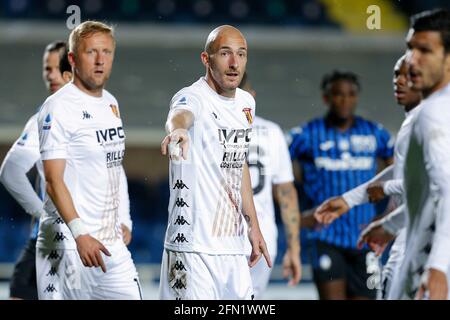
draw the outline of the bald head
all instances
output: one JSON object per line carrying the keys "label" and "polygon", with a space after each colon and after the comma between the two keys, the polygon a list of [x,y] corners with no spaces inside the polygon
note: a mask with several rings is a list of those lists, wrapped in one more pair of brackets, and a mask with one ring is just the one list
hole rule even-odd
{"label": "bald head", "polygon": [[235,40],[242,43],[247,50],[247,44],[245,38],[241,32],[236,28],[232,26],[228,25],[223,25],[216,28],[210,32],[206,41],[205,46],[205,50],[208,54],[212,54],[218,51],[223,43],[225,43],[230,40],[232,41]]}
{"label": "bald head", "polygon": [[234,97],[236,89],[239,85],[246,69],[247,57],[247,44],[245,38],[239,30],[229,25],[223,25],[213,30],[208,37],[205,45],[205,49],[201,54],[201,58],[202,62],[206,68],[206,80],[210,86],[219,94],[228,97]]}

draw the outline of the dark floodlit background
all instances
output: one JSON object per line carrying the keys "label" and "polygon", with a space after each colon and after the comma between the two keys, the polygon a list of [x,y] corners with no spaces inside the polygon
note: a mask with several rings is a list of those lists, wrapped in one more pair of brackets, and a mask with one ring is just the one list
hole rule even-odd
{"label": "dark floodlit background", "polygon": [[[117,51],[112,75],[107,87],[118,99],[127,136],[127,151],[124,165],[128,176],[132,218],[134,222],[133,238],[130,248],[146,289],[146,298],[155,298],[167,216],[168,186],[168,161],[159,154],[159,144],[164,134],[163,129],[170,99],[177,90],[190,84],[205,73],[199,57],[207,35],[213,28],[221,24],[231,24],[240,28],[247,38],[249,47],[248,73],[257,95],[257,114],[280,124],[285,131],[325,112],[318,85],[323,74],[337,68],[357,72],[363,84],[357,114],[382,123],[395,135],[403,117],[402,109],[394,103],[392,88],[392,69],[395,62],[403,53],[409,15],[430,8],[448,6],[448,1],[442,0],[246,0],[93,0],[87,1],[51,0],[0,0],[0,157],[1,161],[27,121],[47,95],[41,77],[42,52],[47,43],[57,39],[66,40],[70,31],[65,24],[71,13],[65,13],[70,4],[80,6],[81,20],[96,19],[116,25]],[[30,218],[0,185],[0,298],[8,297],[8,282],[13,264],[26,241],[30,230]],[[296,289],[288,289],[282,280],[279,266],[285,246],[284,235],[278,216],[279,233],[278,254],[267,297],[281,299],[315,299],[317,295],[312,285],[306,250],[302,251],[304,267],[304,280]],[[369,30],[366,23],[370,15],[366,8],[375,4],[381,9],[381,30]],[[304,231],[302,239],[306,247],[308,234]]]}

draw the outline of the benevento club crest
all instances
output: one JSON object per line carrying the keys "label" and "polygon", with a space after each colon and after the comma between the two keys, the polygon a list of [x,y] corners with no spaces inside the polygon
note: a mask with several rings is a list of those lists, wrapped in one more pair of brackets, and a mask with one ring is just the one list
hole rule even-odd
{"label": "benevento club crest", "polygon": [[118,109],[116,105],[110,104],[111,110],[117,118],[120,118],[120,115]]}
{"label": "benevento club crest", "polygon": [[252,109],[250,108],[243,108],[242,110],[244,113],[246,117],[249,124],[252,124],[253,120],[251,112]]}

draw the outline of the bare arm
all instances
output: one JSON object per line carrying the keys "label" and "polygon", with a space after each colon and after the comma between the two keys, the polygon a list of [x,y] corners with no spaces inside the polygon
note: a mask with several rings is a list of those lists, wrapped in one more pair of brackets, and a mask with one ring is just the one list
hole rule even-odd
{"label": "bare arm", "polygon": [[104,273],[106,268],[100,253],[101,251],[110,257],[109,251],[97,240],[89,235],[84,228],[74,205],[73,200],[67,187],[64,181],[64,172],[66,163],[66,159],[43,160],[46,183],[46,190],[62,218],[70,228],[77,244],[77,249],[84,265],[88,267],[101,267]]}
{"label": "bare arm", "polygon": [[68,224],[73,220],[79,217],[75,209],[72,198],[68,190],[64,181],[64,172],[66,163],[66,159],[56,159],[52,160],[43,160],[44,167],[44,171],[46,180],[46,190],[49,196],[52,200],[56,207],[62,219]]}
{"label": "bare arm", "polygon": [[119,210],[119,219],[121,223],[122,234],[124,243],[128,246],[130,244],[132,237],[132,222],[130,212],[130,206],[128,190],[128,184],[124,168],[122,165],[121,170],[119,194],[120,195]]}
{"label": "bare arm", "polygon": [[250,174],[247,163],[244,163],[243,171],[242,176],[241,195],[242,199],[242,205],[243,215],[248,225],[249,229],[249,238],[252,248],[252,252],[250,257],[249,266],[252,267],[257,263],[261,256],[261,252],[263,254],[269,267],[272,267],[272,263],[267,248],[265,241],[261,233],[253,200],[253,193],[251,183]]}
{"label": "bare arm", "polygon": [[288,285],[295,285],[300,281],[301,275],[300,248],[300,237],[299,239],[301,224],[301,216],[298,204],[297,192],[293,183],[291,182],[274,185],[275,192],[281,211],[281,215],[285,229],[287,244],[287,251],[283,260],[283,272],[285,277],[288,277],[290,272],[292,274],[292,278]]}

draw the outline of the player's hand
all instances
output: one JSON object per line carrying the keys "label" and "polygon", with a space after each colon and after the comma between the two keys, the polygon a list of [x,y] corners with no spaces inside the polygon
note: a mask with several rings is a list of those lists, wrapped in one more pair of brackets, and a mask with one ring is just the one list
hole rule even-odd
{"label": "player's hand", "polygon": [[121,224],[121,227],[123,236],[123,240],[126,246],[128,246],[130,244],[132,237],[131,231],[129,229],[125,224]]}
{"label": "player's hand", "polygon": [[111,256],[110,252],[105,248],[103,244],[96,239],[86,233],[85,235],[81,235],[76,238],[77,249],[80,256],[82,262],[84,266],[89,267],[101,267],[102,271],[106,274],[106,267],[100,252],[103,252],[106,256]]}
{"label": "player's hand", "polygon": [[288,249],[285,254],[283,258],[283,277],[286,279],[290,278],[288,285],[293,286],[297,285],[301,279],[302,271],[302,267],[300,257],[300,246]]}
{"label": "player's hand", "polygon": [[421,285],[416,295],[416,299],[423,299],[427,290],[429,295],[429,300],[447,300],[448,296],[448,288],[447,277],[445,273],[436,269],[430,268],[425,276],[424,280]]}
{"label": "player's hand", "polygon": [[161,144],[161,151],[162,155],[169,155],[170,160],[180,160],[181,157],[186,160],[187,160],[188,149],[189,145],[189,141],[188,130],[180,128],[174,130],[168,135],[164,138]]}
{"label": "player's hand", "polygon": [[258,262],[261,257],[261,253],[263,255],[267,263],[270,268],[272,267],[272,263],[265,241],[259,228],[259,226],[254,227],[250,227],[249,232],[249,237],[250,243],[252,247],[252,250],[249,261],[249,267],[253,267]]}
{"label": "player's hand", "polygon": [[323,203],[315,210],[314,215],[315,218],[319,223],[327,225],[331,223],[342,215],[349,211],[350,208],[344,198],[340,196],[334,197],[327,200]]}
{"label": "player's hand", "polygon": [[369,184],[367,190],[368,198],[369,202],[374,203],[378,202],[385,198],[386,196],[384,192],[383,186],[383,182],[374,182]]}
{"label": "player's hand", "polygon": [[366,242],[371,249],[371,250],[375,252],[376,256],[380,256],[383,252],[389,242],[395,238],[395,236],[391,234],[384,229],[380,220],[378,220],[373,222],[362,231],[358,240],[357,246],[360,250]]}

